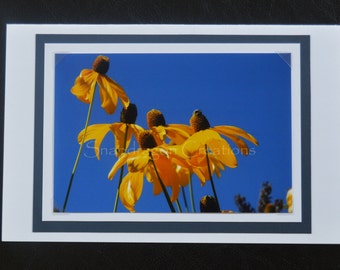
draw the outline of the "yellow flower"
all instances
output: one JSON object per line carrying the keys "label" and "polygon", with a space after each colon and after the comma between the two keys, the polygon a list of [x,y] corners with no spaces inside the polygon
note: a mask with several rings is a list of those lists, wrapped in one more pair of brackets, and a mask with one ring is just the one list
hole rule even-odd
{"label": "yellow flower", "polygon": [[163,192],[162,183],[163,183],[165,187],[171,187],[172,192],[171,197],[171,202],[174,202],[178,197],[180,190],[180,180],[175,168],[174,161],[178,162],[179,160],[175,154],[167,151],[164,147],[157,146],[156,142],[150,131],[144,131],[140,133],[138,138],[141,149],[128,153],[123,153],[114,165],[109,173],[108,177],[111,181],[120,167],[127,163],[128,173],[123,179],[119,189],[119,196],[124,206],[131,212],[135,212],[135,205],[141,195],[143,187],[143,178],[146,176],[147,181],[153,184],[153,192],[155,196]]}
{"label": "yellow flower", "polygon": [[[118,156],[125,151],[128,147],[131,141],[132,135],[138,138],[138,134],[144,130],[143,128],[135,124],[136,119],[137,115],[137,109],[136,104],[130,103],[127,109],[123,109],[121,113],[120,122],[109,124],[95,124],[88,127],[84,141],[85,142],[92,140],[94,140],[94,148],[98,161],[100,158],[100,147],[103,140],[107,133],[111,131],[115,138],[115,143],[116,155]],[[81,143],[83,138],[85,129],[83,129],[78,136],[78,142]]]}
{"label": "yellow flower", "polygon": [[114,113],[116,109],[118,101],[118,96],[121,101],[125,109],[129,104],[129,99],[126,94],[122,87],[117,83],[106,75],[109,68],[109,58],[104,56],[98,56],[94,61],[92,69],[86,69],[82,70],[80,74],[76,79],[74,85],[71,90],[72,95],[73,94],[81,101],[88,104],[92,102],[93,93],[98,82],[99,87],[101,102],[103,109],[109,114]]}
{"label": "yellow flower", "polygon": [[160,145],[164,143],[167,136],[171,141],[171,143],[176,144],[180,144],[184,142],[192,133],[193,135],[193,130],[190,126],[182,124],[166,124],[165,118],[161,111],[155,109],[151,109],[147,114],[147,122],[148,126],[152,133],[158,145]]}
{"label": "yellow flower", "polygon": [[248,155],[249,149],[246,143],[243,139],[245,139],[257,145],[259,144],[254,137],[240,128],[233,126],[219,126],[211,127],[208,121],[200,110],[195,110],[190,120],[190,123],[195,133],[183,144],[183,152],[191,159],[194,157],[203,159],[206,152],[206,145],[216,159],[226,166],[233,168],[237,167],[237,160],[233,151],[228,142],[219,135],[222,135],[228,138],[235,143],[243,155]]}
{"label": "yellow flower", "polygon": [[291,188],[290,188],[287,193],[286,198],[287,205],[288,207],[288,211],[289,213],[293,213],[293,192]]}

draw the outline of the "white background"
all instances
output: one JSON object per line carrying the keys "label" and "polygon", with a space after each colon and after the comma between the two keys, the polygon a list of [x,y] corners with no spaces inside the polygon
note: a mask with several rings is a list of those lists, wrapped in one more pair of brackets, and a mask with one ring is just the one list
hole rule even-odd
{"label": "white background", "polygon": [[[340,193],[339,164],[339,151],[340,145],[337,141],[340,121],[338,105],[340,98],[339,88],[340,84],[340,55],[338,51],[340,40],[340,28],[335,26],[163,26],[116,26],[104,25],[100,26],[44,25],[8,25],[7,31],[5,114],[4,155],[2,240],[7,241],[87,241],[110,242],[226,242],[237,243],[340,243],[340,215],[338,197]],[[35,48],[35,34],[76,34],[220,34],[227,35],[231,34],[248,35],[311,35],[311,67],[312,149],[312,234],[168,234],[137,234],[91,233],[32,233],[33,169],[34,135]]]}

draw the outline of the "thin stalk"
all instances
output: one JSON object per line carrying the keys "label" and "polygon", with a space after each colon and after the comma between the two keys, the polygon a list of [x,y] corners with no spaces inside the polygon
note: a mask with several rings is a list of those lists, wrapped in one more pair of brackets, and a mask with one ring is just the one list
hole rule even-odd
{"label": "thin stalk", "polygon": [[177,207],[179,212],[182,213],[182,209],[180,204],[177,198],[176,203]]}
{"label": "thin stalk", "polygon": [[205,146],[206,158],[208,170],[210,180],[211,184],[215,199],[216,199],[217,207],[218,207],[218,211],[221,212],[219,202],[215,188],[213,181],[210,165],[208,154],[208,149],[206,144]]}
{"label": "thin stalk", "polygon": [[181,186],[182,193],[185,207],[187,213],[188,211],[189,213],[188,206],[188,205],[186,197],[185,190],[183,186]]}
{"label": "thin stalk", "polygon": [[[121,184],[124,173],[124,169],[125,165],[124,164],[121,168],[120,172],[120,176],[118,185],[116,193],[115,201],[114,206],[114,212],[117,212],[118,203],[119,195],[119,188]],[[126,151],[126,147],[128,132],[129,126],[130,125],[126,124],[124,137],[123,148],[124,153]]]}
{"label": "thin stalk", "polygon": [[166,188],[161,178],[160,177],[155,164],[154,159],[153,161],[152,153],[149,151],[150,160],[153,166],[156,173],[158,179],[162,188],[164,194],[166,198],[168,204],[170,208],[171,212],[175,213],[176,212],[174,207],[172,203],[171,204],[171,200]]}
{"label": "thin stalk", "polygon": [[191,174],[190,173],[189,186],[191,188],[189,188],[191,203],[192,211],[195,213],[196,212],[194,200],[193,189]]}
{"label": "thin stalk", "polygon": [[69,196],[73,181],[75,173],[77,169],[78,164],[80,159],[81,153],[83,148],[86,135],[89,122],[92,110],[94,98],[94,94],[95,94],[96,89],[95,87],[92,96],[91,102],[89,106],[89,107],[85,124],[84,132],[81,144],[80,144],[78,152],[73,168],[69,182],[69,184],[66,196],[63,207],[63,211],[61,212],[65,212]]}

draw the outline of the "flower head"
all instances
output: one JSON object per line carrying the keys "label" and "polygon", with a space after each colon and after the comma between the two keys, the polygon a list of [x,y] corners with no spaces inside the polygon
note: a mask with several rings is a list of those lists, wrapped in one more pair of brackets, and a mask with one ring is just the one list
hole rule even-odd
{"label": "flower head", "polygon": [[99,86],[100,96],[103,109],[109,114],[115,113],[119,97],[125,109],[129,104],[129,99],[126,94],[123,88],[116,82],[110,78],[106,74],[110,65],[109,58],[105,56],[99,55],[93,63],[92,69],[83,69],[80,74],[76,79],[74,85],[71,90],[72,95],[73,94],[81,101],[88,104],[92,102],[93,97],[93,93],[97,83]]}
{"label": "flower head", "polygon": [[[92,140],[94,140],[94,148],[97,158],[100,159],[100,147],[103,140],[107,134],[111,131],[115,138],[115,143],[116,155],[118,156],[125,151],[128,147],[131,141],[133,135],[137,138],[139,133],[143,131],[143,128],[135,124],[135,122],[137,115],[137,109],[136,104],[130,103],[127,108],[123,108],[121,115],[121,122],[118,122],[110,124],[95,124],[88,127],[87,130],[84,141],[85,142]],[[84,135],[85,130],[83,129],[78,136],[78,142],[81,143]]]}
{"label": "flower head", "polygon": [[109,173],[108,177],[111,181],[119,168],[127,163],[128,173],[123,179],[119,189],[119,196],[124,206],[131,212],[136,212],[134,207],[141,195],[143,187],[143,178],[146,177],[147,181],[153,184],[153,191],[154,195],[161,194],[163,190],[160,181],[162,181],[166,187],[170,187],[172,191],[171,198],[171,202],[174,202],[178,197],[180,190],[180,178],[176,172],[174,163],[179,161],[178,157],[163,147],[158,147],[155,139],[150,131],[144,131],[139,133],[138,139],[141,149],[136,151],[122,154],[114,165]]}
{"label": "flower head", "polygon": [[190,120],[190,124],[195,133],[183,144],[183,150],[190,158],[194,156],[199,156],[205,153],[205,146],[208,147],[210,152],[224,165],[233,168],[237,167],[237,160],[233,151],[228,142],[219,135],[225,136],[237,145],[243,155],[248,155],[249,149],[246,143],[243,139],[245,139],[257,145],[259,144],[254,137],[240,128],[232,126],[219,126],[211,127],[209,122],[202,112],[199,110],[195,110]]}
{"label": "flower head", "polygon": [[147,114],[147,123],[149,128],[152,132],[159,146],[164,143],[167,136],[174,144],[180,144],[184,142],[193,132],[192,127],[182,124],[166,124],[166,122],[163,114],[160,110],[152,109]]}

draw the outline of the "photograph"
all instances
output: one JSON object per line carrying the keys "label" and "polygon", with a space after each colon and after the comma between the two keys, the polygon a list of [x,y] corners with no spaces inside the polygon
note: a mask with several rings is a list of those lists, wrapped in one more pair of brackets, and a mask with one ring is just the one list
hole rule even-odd
{"label": "photograph", "polygon": [[245,213],[289,213],[293,212],[292,199],[292,162],[291,53],[215,53],[204,53],[59,53],[55,54],[54,154],[53,212],[87,212],[188,213],[217,212],[226,214]]}

